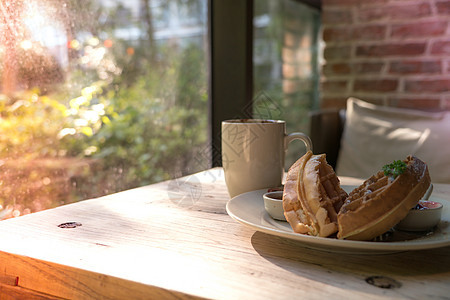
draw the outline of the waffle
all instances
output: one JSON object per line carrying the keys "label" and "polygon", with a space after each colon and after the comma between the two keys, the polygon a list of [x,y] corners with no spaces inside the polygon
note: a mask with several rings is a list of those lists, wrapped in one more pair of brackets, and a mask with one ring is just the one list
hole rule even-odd
{"label": "waffle", "polygon": [[430,178],[426,164],[419,159],[413,156],[409,156],[404,161],[406,164],[406,170],[395,178],[386,176],[382,170],[368,179],[360,186],[351,192],[345,201],[338,215],[339,232],[337,236],[341,239],[362,240],[371,240],[387,231],[395,225],[405,217],[410,209],[415,206],[422,197],[430,185]]}
{"label": "waffle", "polygon": [[325,154],[318,155],[314,155],[309,151],[292,165],[288,172],[283,193],[283,207],[285,216],[294,231],[294,232],[316,236],[326,237],[337,232],[338,228],[337,223],[337,216],[340,209],[347,194],[340,186],[339,181],[331,166],[327,164]]}

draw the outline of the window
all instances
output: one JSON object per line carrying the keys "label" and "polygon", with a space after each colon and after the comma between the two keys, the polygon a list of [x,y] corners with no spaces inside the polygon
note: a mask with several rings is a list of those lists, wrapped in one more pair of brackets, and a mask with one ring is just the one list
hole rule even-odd
{"label": "window", "polygon": [[18,1],[7,0],[0,3],[0,93],[0,192],[1,218],[16,216],[84,199],[103,195],[199,171],[210,166],[207,148],[208,141],[207,48],[207,0],[168,1],[148,0],[53,0],[49,1],[31,0]]}
{"label": "window", "polygon": [[[271,1],[267,0],[255,0],[254,11],[254,42],[253,47],[254,51],[253,62],[254,83],[253,108],[254,117],[278,119],[286,120],[288,133],[296,131],[309,132],[308,114],[310,110],[318,107],[318,86],[319,78],[318,55],[318,41],[320,22],[320,13],[318,9],[294,0]],[[305,151],[303,143],[291,143],[285,163],[287,169]],[[264,109],[269,105],[270,109]]]}
{"label": "window", "polygon": [[[288,121],[288,131],[307,131],[307,112],[317,104],[317,52],[318,10],[292,0],[275,1],[263,0],[246,1],[182,0],[48,0],[5,0],[0,5],[0,219],[23,214],[189,174],[220,164],[220,121],[237,116],[250,107],[255,117],[263,117],[256,103],[263,98],[279,108],[279,117]],[[295,157],[299,153],[291,144],[290,153]]]}

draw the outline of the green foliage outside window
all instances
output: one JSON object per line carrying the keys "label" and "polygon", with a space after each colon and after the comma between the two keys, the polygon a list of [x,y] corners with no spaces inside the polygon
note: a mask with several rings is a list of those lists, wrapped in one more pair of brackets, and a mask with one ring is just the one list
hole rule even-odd
{"label": "green foliage outside window", "polygon": [[[121,65],[115,60],[115,69],[105,69],[101,62],[91,70],[74,70],[70,75],[71,89],[58,88],[44,92],[35,87],[9,97],[3,95],[0,99],[0,168],[3,175],[0,179],[0,186],[7,187],[0,190],[0,202],[6,215],[6,208],[13,206],[22,212],[37,210],[152,183],[208,168],[208,161],[202,166],[195,163],[194,156],[203,149],[206,142],[207,107],[206,72],[203,51],[198,46],[192,45],[179,50],[161,47],[165,51],[157,63],[138,57],[131,57]],[[44,206],[32,204],[37,200],[30,188],[33,182],[39,182],[42,197],[51,198]],[[51,188],[60,176],[67,177],[68,188],[61,194],[61,186]],[[68,165],[49,167],[49,161],[76,165],[73,172]],[[106,72],[106,76],[99,80],[98,71]],[[127,49],[116,40],[118,46],[113,49]],[[113,60],[114,56],[109,53],[104,59]],[[81,169],[77,167],[80,161],[86,162]],[[44,159],[46,168],[39,167]],[[68,162],[67,158],[75,159]],[[134,65],[129,63],[136,60]]]}

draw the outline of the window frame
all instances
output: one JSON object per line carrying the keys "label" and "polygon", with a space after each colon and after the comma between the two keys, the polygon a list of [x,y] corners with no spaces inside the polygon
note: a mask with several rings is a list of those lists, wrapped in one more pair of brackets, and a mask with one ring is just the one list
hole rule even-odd
{"label": "window frame", "polygon": [[208,0],[209,11],[208,23],[209,55],[209,80],[208,84],[209,90],[209,138],[212,149],[211,150],[212,167],[221,166],[221,124],[223,120],[241,117],[243,108],[251,113],[251,101],[253,94],[253,6],[254,0]]}
{"label": "window frame", "polygon": [[[253,32],[254,0],[208,0],[208,52],[209,78],[208,86],[209,108],[209,137],[211,148],[211,167],[221,167],[221,122],[227,119],[247,117],[252,118],[253,78]],[[306,4],[321,11],[321,0],[292,0]]]}

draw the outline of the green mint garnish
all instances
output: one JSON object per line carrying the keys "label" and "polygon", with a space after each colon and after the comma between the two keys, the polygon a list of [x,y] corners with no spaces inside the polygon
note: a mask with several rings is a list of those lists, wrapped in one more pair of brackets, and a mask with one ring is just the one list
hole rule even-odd
{"label": "green mint garnish", "polygon": [[405,171],[407,166],[405,162],[400,160],[397,160],[393,162],[393,163],[385,165],[382,169],[385,175],[387,176],[391,176],[394,178],[401,174]]}

